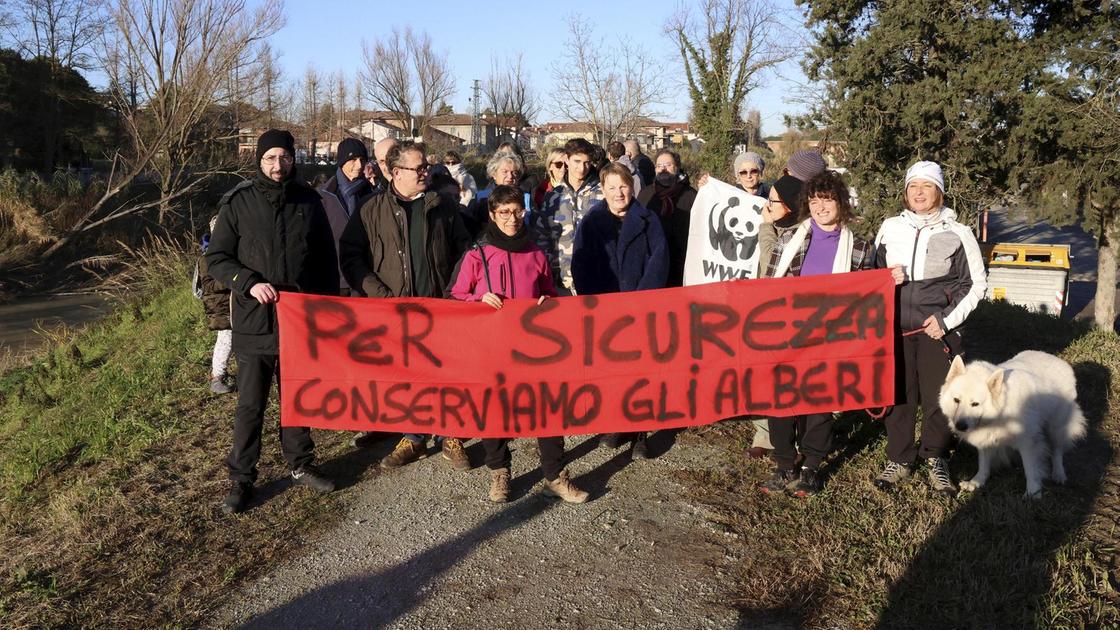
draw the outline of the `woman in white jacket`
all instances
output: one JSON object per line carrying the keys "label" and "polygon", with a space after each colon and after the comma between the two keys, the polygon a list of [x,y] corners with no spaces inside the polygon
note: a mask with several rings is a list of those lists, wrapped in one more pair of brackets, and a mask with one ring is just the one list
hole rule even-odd
{"label": "woman in white jacket", "polygon": [[[944,206],[944,179],[939,164],[921,160],[910,167],[905,177],[904,212],[883,222],[875,239],[876,267],[893,267],[899,286],[898,305],[899,344],[896,353],[897,403],[886,417],[888,463],[875,482],[879,489],[890,490],[908,476],[918,456],[928,462],[930,489],[939,494],[952,497],[958,492],[949,474],[948,461],[953,437],[938,404],[938,396],[953,355],[960,353],[960,328],[982,298],[986,287],[986,273],[978,242],[969,228],[957,222],[955,211]],[[923,412],[920,446],[914,444],[914,431],[918,404]]]}

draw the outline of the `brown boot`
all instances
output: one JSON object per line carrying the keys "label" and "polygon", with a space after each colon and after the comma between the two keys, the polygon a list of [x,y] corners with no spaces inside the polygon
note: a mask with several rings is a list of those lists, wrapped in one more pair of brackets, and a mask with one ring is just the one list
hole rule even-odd
{"label": "brown boot", "polygon": [[500,468],[502,469],[491,470],[491,483],[489,491],[489,501],[497,503],[502,503],[507,502],[509,498],[511,473],[510,468]]}
{"label": "brown boot", "polygon": [[442,454],[443,458],[449,460],[455,469],[460,470],[470,470],[471,466],[469,459],[465,451],[461,440],[453,438],[445,438],[442,442]]}
{"label": "brown boot", "polygon": [[402,438],[391,453],[383,458],[380,462],[380,467],[384,469],[397,468],[416,461],[425,457],[427,453],[425,444],[413,442],[407,438]]}
{"label": "brown boot", "polygon": [[589,493],[581,489],[570,481],[567,470],[562,470],[555,481],[545,480],[543,492],[548,496],[558,497],[566,502],[573,503],[585,503],[589,497]]}

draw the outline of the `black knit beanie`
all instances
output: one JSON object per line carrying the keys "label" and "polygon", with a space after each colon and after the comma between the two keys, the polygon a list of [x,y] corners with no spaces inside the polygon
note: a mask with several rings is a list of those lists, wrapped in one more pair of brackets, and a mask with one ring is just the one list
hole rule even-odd
{"label": "black knit beanie", "polygon": [[337,165],[340,166],[355,158],[362,158],[367,161],[369,160],[368,152],[363,142],[355,138],[346,138],[340,142],[337,148]]}
{"label": "black knit beanie", "polygon": [[791,211],[792,215],[797,215],[799,211],[799,201],[804,182],[793,175],[784,175],[776,180],[772,186],[777,192],[780,198]]}
{"label": "black knit beanie", "polygon": [[258,164],[266,152],[274,148],[284,148],[293,158],[295,154],[294,143],[294,138],[291,133],[286,130],[273,129],[269,129],[258,138],[256,149],[256,157]]}

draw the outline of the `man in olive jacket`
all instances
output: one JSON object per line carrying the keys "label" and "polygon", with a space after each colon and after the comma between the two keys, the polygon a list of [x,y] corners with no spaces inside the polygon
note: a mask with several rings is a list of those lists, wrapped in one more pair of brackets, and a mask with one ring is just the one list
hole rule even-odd
{"label": "man in olive jacket", "polygon": [[[342,272],[355,294],[371,297],[444,297],[455,266],[470,244],[470,237],[462,221],[457,204],[427,189],[427,165],[424,159],[426,152],[423,144],[406,141],[390,149],[386,157],[386,175],[390,181],[388,190],[372,197],[350,219],[339,241],[339,258]],[[393,468],[412,462],[426,454],[426,436],[409,434],[404,437],[393,452],[382,460],[381,467]],[[460,439],[442,439],[442,453],[459,469],[469,469],[470,465]]]}
{"label": "man in olive jacket", "polygon": [[[297,178],[293,165],[294,139],[288,131],[270,129],[258,138],[256,156],[259,168],[252,179],[236,186],[221,199],[217,222],[205,256],[212,277],[231,288],[233,345],[238,364],[239,392],[232,447],[226,462],[233,485],[222,506],[223,513],[236,513],[244,510],[251,498],[260,452],[263,421],[273,377],[279,377],[279,352],[275,303],[281,290],[338,296],[339,288],[333,235],[318,194]],[[280,431],[283,453],[295,482],[326,493],[334,489],[334,484],[313,466],[313,446],[309,428],[282,427]]]}

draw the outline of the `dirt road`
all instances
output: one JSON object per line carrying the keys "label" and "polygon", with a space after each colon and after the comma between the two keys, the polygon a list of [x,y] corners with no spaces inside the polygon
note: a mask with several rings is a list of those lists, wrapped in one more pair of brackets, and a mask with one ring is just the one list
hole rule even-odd
{"label": "dirt road", "polygon": [[[656,460],[631,462],[628,449],[598,449],[595,438],[568,438],[575,480],[593,493],[591,502],[573,506],[539,494],[540,473],[533,441],[515,441],[512,502],[500,506],[487,502],[488,474],[484,467],[457,473],[438,454],[394,472],[371,471],[347,492],[354,493],[344,525],[325,533],[305,547],[305,552],[243,589],[212,621],[213,627],[277,628],[622,628],[750,628],[726,602],[726,571],[736,560],[736,537],[705,519],[703,506],[693,504],[676,476],[683,468],[721,469],[723,456],[696,435],[682,433],[680,441],[665,431],[651,438]],[[468,450],[474,461],[481,461],[481,446],[475,441]],[[385,453],[394,445],[387,441],[378,447]]]}

